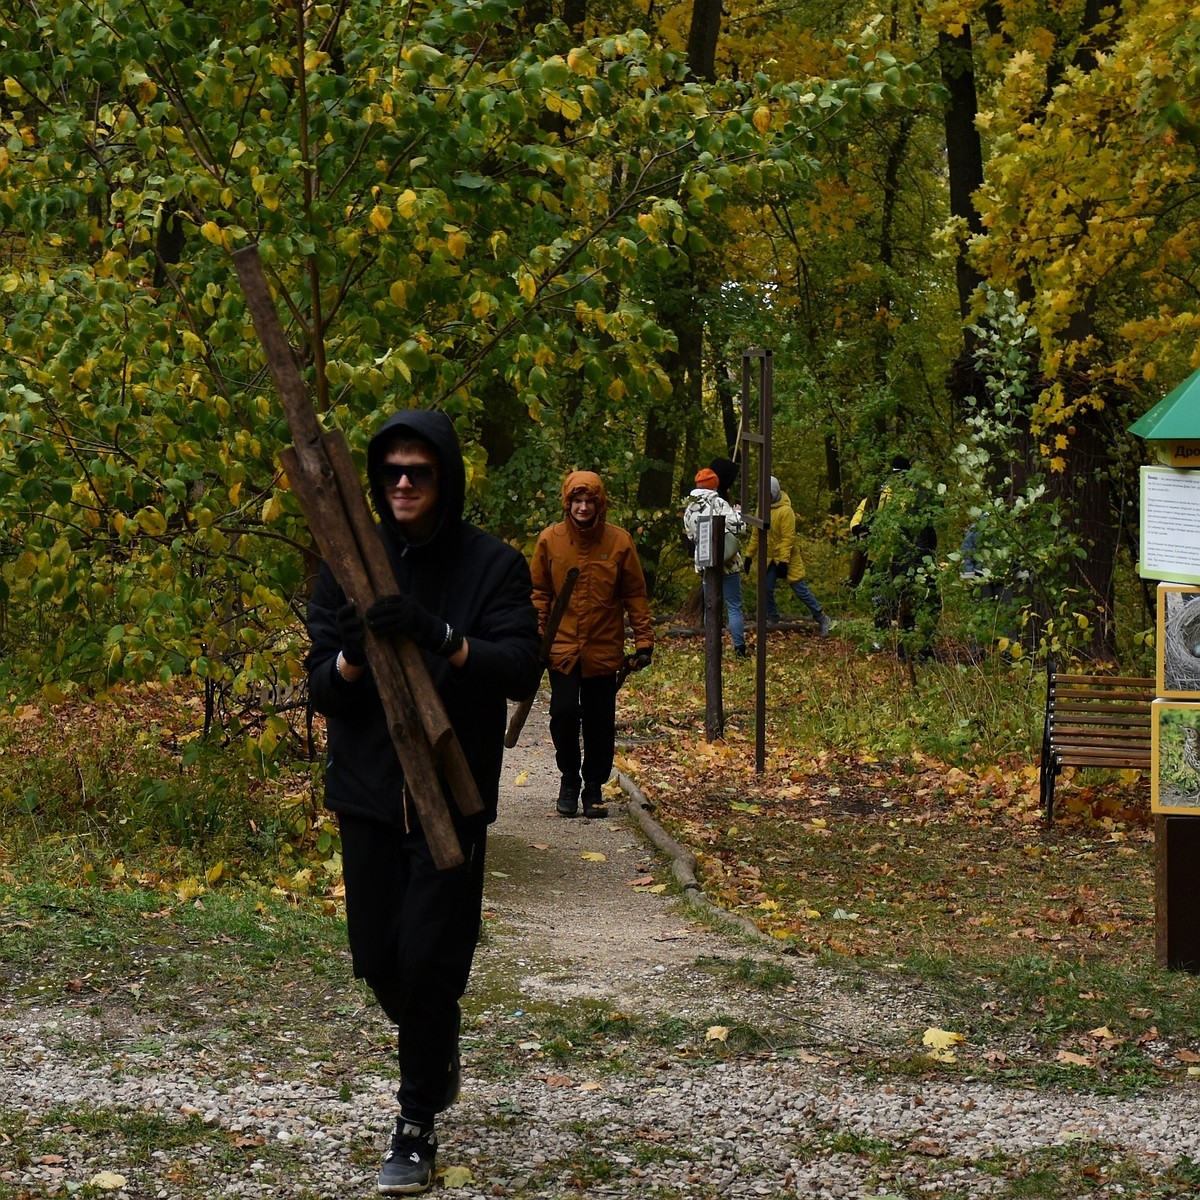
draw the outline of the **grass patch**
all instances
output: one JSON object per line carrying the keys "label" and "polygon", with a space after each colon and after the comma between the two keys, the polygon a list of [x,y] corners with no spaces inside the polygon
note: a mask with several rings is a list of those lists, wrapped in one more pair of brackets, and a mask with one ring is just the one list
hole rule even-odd
{"label": "grass patch", "polygon": [[[1010,1072],[1014,1077],[1124,1091],[1180,1077],[1184,1065],[1175,1055],[1192,1047],[1200,1006],[1190,975],[1158,970],[1154,962],[1154,850],[1143,782],[1112,772],[1060,782],[1063,817],[1049,830],[1040,822],[1036,770],[1043,679],[997,662],[922,665],[914,689],[906,667],[892,659],[837,651],[813,636],[771,634],[766,770],[753,772],[752,670],[726,669],[726,709],[737,714],[720,743],[702,739],[703,674],[698,642],[669,642],[656,652],[668,700],[656,703],[648,689],[621,695],[631,714],[672,712],[669,738],[639,744],[620,764],[658,804],[657,816],[677,839],[695,850],[704,892],[727,909],[746,915],[792,950],[838,969],[851,990],[857,977],[865,991],[882,972],[913,987],[968,1039],[962,1056],[973,1069]],[[919,1057],[920,1028],[908,1033]]]}

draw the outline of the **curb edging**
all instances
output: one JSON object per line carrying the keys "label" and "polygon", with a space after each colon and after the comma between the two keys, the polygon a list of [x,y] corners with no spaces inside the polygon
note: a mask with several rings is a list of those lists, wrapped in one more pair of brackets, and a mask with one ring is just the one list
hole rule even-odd
{"label": "curb edging", "polygon": [[735,924],[743,932],[759,940],[775,942],[749,918],[721,907],[706,896],[695,876],[696,859],[693,853],[669,835],[651,815],[654,805],[630,778],[618,770],[614,775],[629,799],[627,808],[651,844],[670,859],[673,876],[681,886],[683,898],[688,905],[719,921]]}

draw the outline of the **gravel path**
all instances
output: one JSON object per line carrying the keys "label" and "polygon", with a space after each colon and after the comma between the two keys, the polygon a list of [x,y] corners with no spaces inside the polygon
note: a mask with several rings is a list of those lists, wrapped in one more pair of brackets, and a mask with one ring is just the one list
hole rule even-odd
{"label": "gravel path", "polygon": [[[486,904],[488,933],[477,960],[475,989],[499,978],[529,1006],[585,1007],[598,1001],[647,1020],[678,1018],[694,1027],[741,1022],[769,1031],[765,1049],[716,1061],[696,1039],[623,1053],[616,1033],[610,1053],[557,1061],[538,1043],[522,1039],[522,1009],[482,1007],[466,1032],[463,1098],[443,1120],[440,1193],[449,1196],[810,1197],[1169,1196],[1193,1193],[1170,1182],[1169,1171],[1200,1158],[1200,1096],[1186,1088],[1158,1090],[1130,1100],[1061,1090],[1008,1090],[968,1076],[900,1075],[877,1081],[854,1065],[858,1054],[910,1045],[943,1017],[897,979],[862,988],[796,958],[781,958],[796,986],[768,991],[739,981],[738,964],[776,962],[770,941],[721,930],[643,882],[670,874],[616,798],[605,821],[562,821],[552,812],[557,778],[540,701],[519,746],[506,761],[502,816],[491,839]],[[199,1197],[369,1197],[392,1113],[394,1080],[387,1070],[386,1031],[355,1051],[359,1062],[378,1062],[377,1071],[341,1084],[329,1063],[308,1058],[301,1028],[271,1030],[272,1045],[213,1047],[164,1029],[119,1028],[89,1009],[52,1006],[0,1010],[0,1200],[82,1194],[177,1200]],[[169,1146],[155,1152],[151,1168],[125,1167],[102,1147],[66,1136],[62,1154],[21,1161],[20,1120],[46,1122],[59,1104],[200,1123],[214,1136],[189,1143],[185,1162]],[[1011,1177],[1041,1163],[1081,1172],[1078,1191],[1010,1191]],[[474,1068],[501,1035],[512,1042],[504,1075]]]}

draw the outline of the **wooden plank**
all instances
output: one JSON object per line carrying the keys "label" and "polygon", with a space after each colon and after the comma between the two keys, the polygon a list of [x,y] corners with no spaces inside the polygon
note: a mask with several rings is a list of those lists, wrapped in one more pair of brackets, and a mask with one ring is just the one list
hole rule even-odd
{"label": "wooden plank", "polygon": [[[291,347],[287,341],[255,245],[240,248],[232,257],[256,331],[261,342],[295,443],[281,454],[291,487],[297,496],[319,548],[349,598],[363,610],[384,587],[391,592],[397,588],[356,473],[339,452],[336,439],[327,441],[305,388]],[[460,865],[464,860],[439,779],[434,745],[426,735],[420,704],[409,685],[409,653],[394,639],[379,639],[368,631],[365,650],[382,700],[390,732],[435,863],[440,869]],[[427,676],[422,659],[416,651],[419,670]],[[459,804],[471,802],[468,795]]]}
{"label": "wooden plank", "polygon": [[1149,764],[1150,756],[1133,753],[1125,754],[1092,754],[1068,752],[1068,753],[1056,755],[1056,761],[1062,765],[1126,766],[1141,769]]}
{"label": "wooden plank", "polygon": [[1157,685],[1154,677],[1135,677],[1079,674],[1056,673],[1050,678],[1057,683],[1105,685],[1110,684],[1152,689]]}
{"label": "wooden plank", "polygon": [[1068,740],[1081,740],[1092,739],[1103,740],[1107,738],[1134,737],[1141,736],[1149,739],[1151,732],[1149,726],[1132,726],[1125,723],[1100,725],[1067,723],[1053,728],[1051,732],[1051,743],[1058,743]]}
{"label": "wooden plank", "polygon": [[1064,714],[1056,714],[1051,726],[1051,731],[1074,726],[1099,729],[1109,727],[1139,729],[1150,729],[1149,716],[1143,719],[1138,715],[1113,715],[1069,712]]}

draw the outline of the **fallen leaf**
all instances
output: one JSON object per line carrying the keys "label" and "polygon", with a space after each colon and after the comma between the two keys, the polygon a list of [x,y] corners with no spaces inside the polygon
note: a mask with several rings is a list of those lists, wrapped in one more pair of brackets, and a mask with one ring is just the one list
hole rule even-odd
{"label": "fallen leaf", "polygon": [[925,1031],[922,1040],[923,1044],[930,1047],[927,1057],[941,1063],[954,1063],[958,1061],[956,1056],[950,1047],[962,1043],[965,1039],[961,1034],[936,1028],[930,1028]]}
{"label": "fallen leaf", "polygon": [[520,787],[527,786],[529,781],[529,770],[523,770],[518,773],[514,780],[514,785]]}
{"label": "fallen leaf", "polygon": [[606,857],[603,853],[596,851],[582,851],[581,858],[586,861],[597,862],[603,862],[607,861]]}
{"label": "fallen leaf", "polygon": [[655,882],[653,875],[641,875],[629,881],[630,886],[635,887],[647,887],[651,885]]}
{"label": "fallen leaf", "polygon": [[932,1048],[942,1050],[947,1049],[954,1045],[962,1044],[965,1039],[962,1034],[937,1028],[928,1028],[924,1033],[922,1039],[923,1044]]}
{"label": "fallen leaf", "polygon": [[947,1152],[941,1144],[927,1137],[919,1137],[912,1140],[908,1145],[907,1149],[912,1152],[932,1157],[943,1157]]}
{"label": "fallen leaf", "polygon": [[574,1087],[574,1082],[569,1076],[563,1075],[553,1075],[545,1077],[544,1083],[549,1087]]}
{"label": "fallen leaf", "polygon": [[1182,1049],[1176,1052],[1176,1058],[1180,1061],[1186,1063],[1200,1063],[1200,1054],[1186,1049]]}
{"label": "fallen leaf", "polygon": [[717,1041],[726,1042],[729,1034],[729,1027],[719,1025],[709,1026],[706,1032],[706,1041]]}
{"label": "fallen leaf", "polygon": [[455,1165],[438,1172],[438,1177],[446,1188],[463,1188],[469,1186],[475,1181],[470,1169],[461,1165]]}
{"label": "fallen leaf", "polygon": [[126,1186],[126,1178],[119,1174],[108,1171],[102,1171],[91,1177],[90,1185],[104,1190],[119,1190]]}
{"label": "fallen leaf", "polygon": [[604,1086],[600,1083],[595,1081],[587,1081],[579,1085],[579,1091],[602,1091]]}
{"label": "fallen leaf", "polygon": [[1054,1061],[1068,1065],[1089,1066],[1093,1066],[1093,1061],[1092,1057],[1077,1054],[1067,1051],[1059,1050]]}

